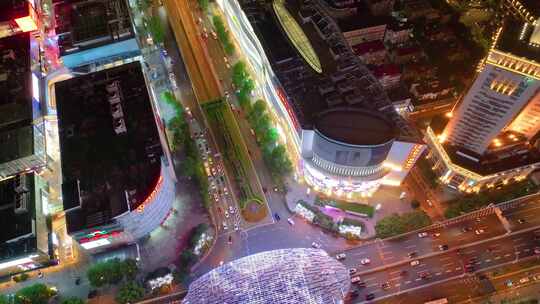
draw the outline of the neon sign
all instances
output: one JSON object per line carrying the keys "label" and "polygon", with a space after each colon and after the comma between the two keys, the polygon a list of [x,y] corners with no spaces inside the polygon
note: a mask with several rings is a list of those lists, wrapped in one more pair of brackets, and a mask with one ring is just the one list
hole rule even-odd
{"label": "neon sign", "polygon": [[151,203],[153,201],[161,187],[163,182],[163,177],[160,175],[159,179],[154,189],[144,201],[137,207],[136,211],[140,213],[142,213],[147,205]]}
{"label": "neon sign", "polygon": [[283,91],[281,88],[276,88],[277,94],[285,108],[288,113],[289,116],[292,121],[294,126],[297,131],[300,130],[300,125],[294,112],[291,108],[289,104],[288,100]]}
{"label": "neon sign", "polygon": [[84,237],[78,240],[80,244],[96,241],[100,239],[103,239],[111,237],[116,237],[120,235],[122,231],[113,231],[109,232],[105,230],[98,230],[88,234]]}

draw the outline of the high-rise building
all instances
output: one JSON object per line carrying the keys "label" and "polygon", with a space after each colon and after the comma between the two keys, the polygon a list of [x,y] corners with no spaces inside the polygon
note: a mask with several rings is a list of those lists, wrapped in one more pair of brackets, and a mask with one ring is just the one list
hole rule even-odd
{"label": "high-rise building", "polygon": [[440,174],[443,182],[461,190],[478,191],[484,186],[491,187],[503,183],[507,183],[512,179],[522,179],[540,165],[538,146],[538,134],[540,130],[540,20],[531,23],[525,19],[517,20],[509,17],[496,33],[494,43],[472,85],[454,111],[446,114],[450,119],[446,125],[437,123],[428,128],[427,139],[432,147],[431,155],[434,167]]}

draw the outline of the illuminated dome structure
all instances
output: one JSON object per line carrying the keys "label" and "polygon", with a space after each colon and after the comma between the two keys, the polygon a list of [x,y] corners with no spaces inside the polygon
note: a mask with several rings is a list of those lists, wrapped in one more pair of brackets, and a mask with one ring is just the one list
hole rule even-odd
{"label": "illuminated dome structure", "polygon": [[221,266],[211,271],[192,283],[183,304],[264,304],[269,303],[292,304],[314,304],[343,303],[343,298],[350,289],[350,280],[348,272],[344,265],[327,255],[325,251],[318,249],[296,248],[294,249],[283,249],[263,252],[244,257]]}

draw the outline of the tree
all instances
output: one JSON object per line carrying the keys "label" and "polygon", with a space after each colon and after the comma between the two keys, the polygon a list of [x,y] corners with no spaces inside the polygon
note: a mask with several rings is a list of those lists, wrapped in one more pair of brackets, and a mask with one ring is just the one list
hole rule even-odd
{"label": "tree", "polygon": [[47,304],[49,300],[55,293],[55,292],[43,284],[34,284],[23,288],[16,292],[15,297],[15,304]]}
{"label": "tree", "polygon": [[431,224],[431,220],[425,212],[421,211],[412,211],[401,215],[393,214],[382,219],[377,222],[375,226],[377,237],[381,238],[385,238],[401,234],[422,228]]}
{"label": "tree", "polygon": [[290,173],[292,169],[292,165],[290,161],[287,156],[285,147],[282,145],[278,145],[277,147],[273,149],[271,157],[271,166],[273,167],[273,171],[277,173],[282,175]]}
{"label": "tree", "polygon": [[89,268],[87,272],[87,277],[90,283],[94,287],[101,287],[108,284],[117,284],[122,281],[126,273],[132,271],[131,266],[124,265],[124,262],[118,259],[114,259],[103,262],[98,263]]}
{"label": "tree", "polygon": [[138,284],[134,282],[128,282],[120,288],[116,297],[116,301],[121,304],[132,303],[136,302],[144,297],[144,288],[142,287]]}
{"label": "tree", "polygon": [[259,135],[264,133],[268,131],[266,130],[269,130],[271,126],[271,122],[270,117],[266,114],[262,114],[258,119],[254,121],[254,125],[253,126],[255,133]]}
{"label": "tree", "polygon": [[0,304],[14,304],[14,302],[13,298],[3,294],[0,294]]}
{"label": "tree", "polygon": [[60,303],[65,304],[84,304],[87,302],[82,299],[75,297],[70,297],[65,299]]}
{"label": "tree", "polygon": [[180,265],[182,265],[187,268],[191,266],[192,264],[196,262],[197,258],[194,253],[190,250],[186,250],[188,249],[185,250],[184,249],[180,255]]}
{"label": "tree", "polygon": [[148,19],[146,19],[147,28],[151,35],[153,40],[156,44],[160,44],[163,43],[165,35],[163,27],[158,17],[157,16],[153,16]]}
{"label": "tree", "polygon": [[209,0],[198,0],[198,3],[202,11],[205,12],[208,10],[209,2]]}
{"label": "tree", "polygon": [[138,268],[137,263],[134,259],[128,258],[123,261],[122,266],[122,272],[124,276],[125,277],[129,280],[131,280],[135,279],[139,269]]}

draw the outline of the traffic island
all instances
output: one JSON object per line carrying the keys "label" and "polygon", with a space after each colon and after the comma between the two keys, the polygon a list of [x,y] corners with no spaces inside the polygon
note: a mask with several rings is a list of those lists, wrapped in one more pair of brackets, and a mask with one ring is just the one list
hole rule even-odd
{"label": "traffic island", "polygon": [[249,222],[256,222],[260,221],[266,217],[268,213],[267,210],[261,202],[258,202],[254,200],[250,200],[252,201],[247,202],[241,212],[244,219]]}

